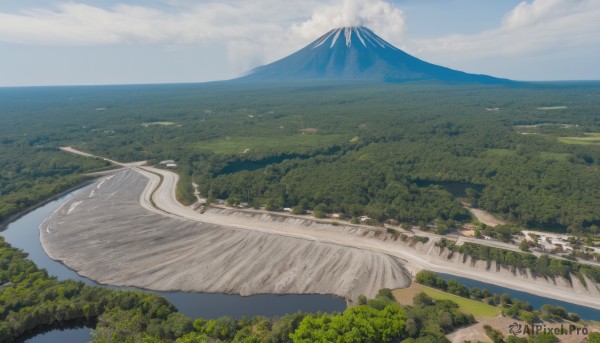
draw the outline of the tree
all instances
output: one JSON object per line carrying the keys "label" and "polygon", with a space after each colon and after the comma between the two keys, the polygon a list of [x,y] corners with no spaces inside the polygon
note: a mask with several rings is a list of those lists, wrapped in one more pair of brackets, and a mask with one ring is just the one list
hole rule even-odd
{"label": "tree", "polygon": [[292,209],[291,213],[297,215],[305,214],[305,211],[303,207],[299,205],[292,207]]}
{"label": "tree", "polygon": [[391,300],[394,300],[394,297],[391,289],[387,288],[383,288],[379,290],[377,294],[377,297],[384,297]]}
{"label": "tree", "polygon": [[303,343],[320,342],[326,341],[331,342],[389,342],[405,335],[405,318],[404,311],[396,305],[390,305],[381,310],[377,310],[366,306],[358,306],[347,309],[341,315],[333,316],[326,314],[314,317],[309,315],[303,319],[296,331],[290,334],[290,338],[295,342]]}
{"label": "tree", "polygon": [[509,305],[508,307],[504,308],[502,312],[506,315],[506,316],[515,318],[519,317],[521,312],[518,306],[513,304],[514,305]]}
{"label": "tree", "polygon": [[204,330],[206,334],[212,337],[222,340],[231,340],[234,336],[236,331],[237,325],[234,319],[230,317],[222,317],[215,320],[211,320],[207,321]]}
{"label": "tree", "polygon": [[486,324],[485,326],[484,324],[484,329],[488,337],[495,343],[505,343],[503,334],[499,331]]}
{"label": "tree", "polygon": [[413,298],[413,302],[415,306],[418,306],[425,307],[433,305],[434,303],[433,299],[425,293],[424,292],[420,292]]}
{"label": "tree", "polygon": [[526,252],[529,251],[529,244],[526,239],[524,239],[520,242],[519,247],[519,249]]}
{"label": "tree", "polygon": [[469,291],[467,287],[461,284],[455,279],[449,279],[447,285],[447,291],[450,293],[458,295],[464,297],[468,297],[469,295]]}
{"label": "tree", "polygon": [[590,332],[588,336],[588,343],[600,343],[600,333],[594,332]]}
{"label": "tree", "polygon": [[450,330],[454,327],[454,323],[453,318],[451,313],[445,311],[440,313],[439,318],[439,322],[441,327],[445,330]]}
{"label": "tree", "polygon": [[313,216],[317,218],[324,218],[326,215],[328,207],[324,204],[320,204],[316,206],[315,206],[313,210]]}
{"label": "tree", "polygon": [[419,330],[418,326],[415,320],[416,319],[410,318],[406,320],[406,332],[408,336],[415,338],[418,336]]}
{"label": "tree", "polygon": [[474,237],[479,239],[483,238],[483,236],[480,229],[478,228],[476,228],[474,233]]}

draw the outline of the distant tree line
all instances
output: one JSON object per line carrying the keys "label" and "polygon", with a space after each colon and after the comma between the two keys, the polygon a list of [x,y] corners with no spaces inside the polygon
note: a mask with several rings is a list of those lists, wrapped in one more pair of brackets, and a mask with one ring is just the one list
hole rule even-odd
{"label": "distant tree line", "polygon": [[[204,196],[270,208],[295,207],[300,211],[312,210],[320,214],[336,212],[352,217],[366,215],[381,223],[390,220],[416,224],[436,219],[464,221],[469,217],[456,198],[524,226],[592,235],[600,234],[600,176],[595,170],[600,164],[600,150],[597,144],[564,144],[558,137],[582,136],[587,132],[600,132],[600,121],[597,115],[598,99],[586,95],[597,91],[598,85],[573,85],[497,87],[373,84],[312,84],[251,87],[240,85],[219,86],[193,85],[143,87],[130,85],[125,92],[113,87],[0,91],[2,125],[0,134],[0,195],[21,194],[0,206],[0,215],[4,216],[64,187],[49,186],[65,182],[61,178],[100,167],[84,166],[86,159],[57,151],[57,146],[74,145],[84,150],[123,161],[146,160],[153,164],[166,159],[176,159],[182,182],[178,189],[178,197],[187,204],[194,201],[191,179],[198,183]],[[443,182],[473,186],[469,194],[454,194]],[[559,103],[569,103],[567,107],[549,111],[542,108]],[[144,125],[166,121],[170,125]]]}

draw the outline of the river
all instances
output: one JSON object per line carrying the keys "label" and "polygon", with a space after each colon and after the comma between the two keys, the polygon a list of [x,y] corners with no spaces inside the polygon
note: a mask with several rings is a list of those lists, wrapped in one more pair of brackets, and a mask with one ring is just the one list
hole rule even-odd
{"label": "river", "polygon": [[[259,315],[273,317],[300,311],[310,313],[320,311],[326,312],[343,311],[346,306],[345,299],[327,295],[272,295],[268,294],[244,297],[236,295],[180,292],[161,292],[147,291],[165,296],[182,313],[193,318],[203,317],[209,319],[227,315],[235,318],[248,317]],[[52,211],[78,191],[74,191],[32,211],[10,224],[1,235],[14,247],[21,249],[29,254],[29,258],[40,268],[45,268],[49,274],[61,280],[72,279],[84,282],[89,285],[101,286],[93,281],[79,275],[62,264],[49,258],[42,247],[39,238],[39,225]],[[486,288],[494,293],[508,293],[512,297],[529,302],[535,309],[544,304],[551,304],[564,307],[568,312],[576,312],[584,319],[600,319],[600,311],[590,308],[539,296],[448,274],[439,274],[446,279],[453,278],[469,287]],[[91,339],[91,329],[86,327],[75,327],[56,329],[41,333],[32,337],[27,337],[25,341],[37,343],[46,342],[68,341],[79,342]],[[107,287],[123,289],[135,289],[122,287],[106,286]]]}
{"label": "river", "polygon": [[[346,307],[345,299],[328,295],[276,295],[268,294],[243,297],[238,295],[200,293],[178,292],[160,292],[148,291],[165,297],[182,313],[192,318],[200,317],[210,319],[228,315],[237,318],[258,316],[275,317],[300,311],[305,313],[343,311]],[[49,258],[42,247],[39,238],[39,224],[65,201],[78,191],[74,191],[32,211],[13,222],[1,234],[13,247],[18,248],[29,254],[29,258],[40,268],[46,269],[49,275],[54,276],[61,280],[71,279],[84,282],[89,285],[101,286],[95,282],[79,275],[62,264]],[[49,331],[27,339],[27,342],[83,341],[91,339],[90,328],[75,327]],[[106,286],[111,288],[126,289],[135,289],[127,287]]]}

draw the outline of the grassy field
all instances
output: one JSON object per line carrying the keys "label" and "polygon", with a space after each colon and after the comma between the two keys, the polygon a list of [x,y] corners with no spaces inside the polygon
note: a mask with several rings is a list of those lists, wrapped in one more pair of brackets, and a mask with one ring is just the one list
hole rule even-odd
{"label": "grassy field", "polygon": [[160,121],[158,122],[150,122],[142,123],[142,126],[146,127],[151,126],[171,126],[177,124],[173,122],[164,121]]}
{"label": "grassy field", "polygon": [[461,311],[472,314],[475,318],[490,318],[497,317],[500,312],[499,308],[477,301],[461,297],[441,291],[415,283],[413,283],[409,288],[401,289],[397,289],[393,291],[393,294],[398,303],[405,305],[412,304],[412,300],[417,293],[424,292],[435,300],[450,300],[458,304]]}
{"label": "grassy field", "polygon": [[342,143],[350,141],[350,137],[343,135],[323,135],[308,133],[299,133],[291,135],[264,137],[228,137],[221,139],[205,142],[195,144],[195,147],[204,151],[211,151],[215,153],[229,154],[233,154],[255,152],[265,153],[272,152],[289,152],[300,153],[311,149],[328,146],[338,143]]}
{"label": "grassy field", "polygon": [[584,137],[560,137],[558,138],[560,142],[567,144],[591,145],[593,145],[600,144],[600,133],[586,133]]}
{"label": "grassy field", "polygon": [[564,153],[544,152],[540,152],[540,157],[545,160],[562,161],[568,161],[568,159],[571,155],[572,154]]}
{"label": "grassy field", "polygon": [[485,152],[489,155],[487,156],[515,156],[516,154],[516,150],[502,149],[489,149]]}
{"label": "grassy field", "polygon": [[536,109],[541,110],[558,110],[567,109],[567,106],[551,106],[549,107],[539,107]]}
{"label": "grassy field", "polygon": [[[540,152],[540,157],[545,160],[562,161],[568,161],[568,159],[572,154],[565,153],[545,152]],[[490,149],[486,151],[486,155],[495,157],[498,156],[504,157],[505,156],[516,156],[516,150],[502,149]]]}

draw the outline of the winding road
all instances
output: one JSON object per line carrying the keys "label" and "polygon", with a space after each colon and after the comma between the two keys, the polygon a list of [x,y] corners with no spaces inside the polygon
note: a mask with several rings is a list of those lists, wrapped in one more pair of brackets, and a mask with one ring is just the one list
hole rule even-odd
{"label": "winding road", "polygon": [[[394,241],[384,241],[346,232],[334,226],[315,222],[307,224],[310,220],[289,218],[284,221],[271,219],[267,214],[250,215],[239,211],[229,211],[225,214],[217,210],[210,210],[204,213],[199,213],[177,201],[175,193],[178,177],[176,173],[167,170],[144,166],[140,163],[127,164],[111,161],[117,165],[134,170],[146,177],[148,181],[139,199],[142,207],[157,214],[174,218],[181,218],[207,224],[220,225],[225,227],[299,239],[358,249],[388,255],[405,261],[405,267],[413,273],[423,269],[455,275],[555,299],[600,309],[600,294],[597,288],[590,285],[588,291],[575,280],[572,288],[541,279],[534,279],[529,276],[513,275],[507,271],[503,272],[493,271],[458,261],[452,261],[440,256],[435,251],[433,244],[434,239],[430,240],[427,251],[414,249]],[[62,148],[66,151],[90,157],[98,157],[70,148]]]}

